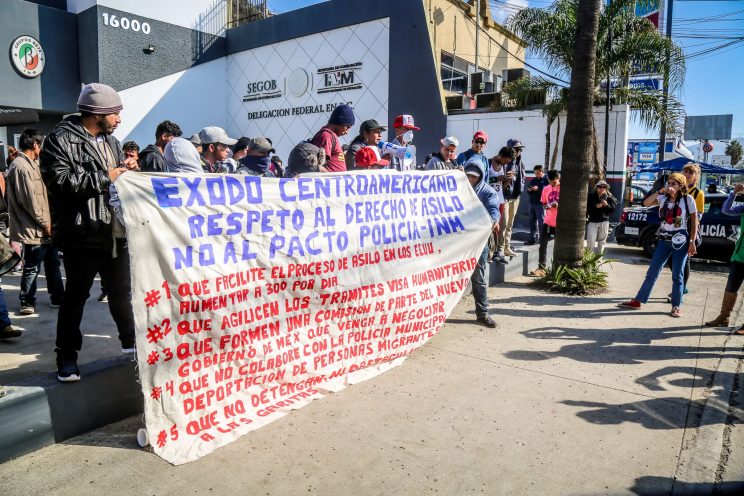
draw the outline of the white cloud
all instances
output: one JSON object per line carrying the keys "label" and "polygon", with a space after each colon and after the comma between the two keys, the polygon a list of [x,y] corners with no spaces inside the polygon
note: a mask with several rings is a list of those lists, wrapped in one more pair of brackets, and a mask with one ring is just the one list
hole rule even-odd
{"label": "white cloud", "polygon": [[528,0],[507,0],[499,1],[489,0],[489,4],[494,20],[502,25],[505,24],[509,17],[517,11],[525,8],[529,6]]}

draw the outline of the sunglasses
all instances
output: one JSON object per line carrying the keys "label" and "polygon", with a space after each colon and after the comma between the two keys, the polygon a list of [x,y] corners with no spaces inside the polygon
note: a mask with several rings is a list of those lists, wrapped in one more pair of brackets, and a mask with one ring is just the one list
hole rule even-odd
{"label": "sunglasses", "polygon": [[607,189],[607,186],[598,186],[595,188],[600,189]]}
{"label": "sunglasses", "polygon": [[483,140],[474,140],[473,143],[478,144],[485,145],[486,142]]}

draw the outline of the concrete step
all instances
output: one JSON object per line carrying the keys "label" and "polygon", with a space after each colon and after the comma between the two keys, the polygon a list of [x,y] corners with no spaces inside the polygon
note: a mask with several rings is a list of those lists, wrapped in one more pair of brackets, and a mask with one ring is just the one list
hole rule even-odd
{"label": "concrete step", "polygon": [[144,400],[138,380],[136,365],[130,355],[99,360],[81,366],[81,381],[73,383],[59,383],[55,374],[49,374],[12,385],[5,385],[7,394],[0,399],[0,423],[3,427],[0,439],[0,463],[54,443],[62,441],[143,412]]}
{"label": "concrete step", "polygon": [[[489,268],[489,286],[493,286],[510,281],[522,276],[527,276],[529,272],[537,268],[539,256],[539,245],[526,245],[522,242],[513,242],[512,248],[518,255],[511,258],[507,264],[503,264],[492,262]],[[547,264],[549,265],[552,261],[553,246],[554,242],[552,240],[548,243],[547,254]]]}

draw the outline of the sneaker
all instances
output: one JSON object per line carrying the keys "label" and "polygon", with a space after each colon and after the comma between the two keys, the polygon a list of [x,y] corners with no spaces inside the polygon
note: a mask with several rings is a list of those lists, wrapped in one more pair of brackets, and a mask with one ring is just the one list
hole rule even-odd
{"label": "sneaker", "polygon": [[485,326],[490,328],[494,328],[498,326],[497,325],[495,321],[488,315],[482,315],[484,316],[479,316],[477,317],[477,321]]}
{"label": "sneaker", "polygon": [[35,309],[33,305],[23,304],[22,304],[20,308],[20,312],[18,312],[22,315],[32,315],[35,313]]}
{"label": "sneaker", "polygon": [[687,295],[689,293],[689,289],[688,287],[684,287],[683,294],[683,295]]}
{"label": "sneaker", "polygon": [[58,302],[51,301],[49,304],[49,307],[54,308],[58,308],[60,307],[60,303]]}
{"label": "sneaker", "polygon": [[672,307],[671,313],[670,314],[672,317],[679,318],[681,317],[681,312],[679,307]]}
{"label": "sneaker", "polygon": [[641,302],[634,298],[628,301],[622,302],[618,304],[618,307],[622,308],[631,309],[637,310],[641,308],[642,305]]}
{"label": "sneaker", "polygon": [[504,251],[504,255],[508,257],[513,257],[517,256],[517,253],[512,250],[510,249],[512,248],[506,248]]}
{"label": "sneaker", "polygon": [[80,380],[80,372],[75,359],[65,359],[59,360],[58,358],[58,372],[57,377],[60,382],[74,382]]}
{"label": "sneaker", "polygon": [[0,339],[6,339],[19,337],[23,334],[21,331],[12,327],[12,325],[6,325],[0,332]]}
{"label": "sneaker", "polygon": [[541,268],[538,268],[534,270],[530,272],[529,271],[529,276],[537,278],[543,277],[547,274],[546,273],[545,269]]}
{"label": "sneaker", "polygon": [[101,292],[97,300],[100,302],[107,302],[108,300],[107,294],[105,292]]}

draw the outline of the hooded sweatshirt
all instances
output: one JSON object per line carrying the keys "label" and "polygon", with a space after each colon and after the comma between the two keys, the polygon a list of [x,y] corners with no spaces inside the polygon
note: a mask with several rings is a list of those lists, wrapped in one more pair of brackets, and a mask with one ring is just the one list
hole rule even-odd
{"label": "hooded sweatshirt", "polygon": [[198,174],[204,174],[201,164],[200,157],[196,149],[191,142],[183,138],[175,138],[166,145],[164,157],[166,165],[164,172]]}
{"label": "hooded sweatshirt", "polygon": [[483,180],[483,172],[480,163],[473,161],[465,163],[464,170],[466,174],[470,171],[477,171],[479,176],[479,181],[473,187],[477,196],[491,217],[494,223],[498,223],[501,217],[500,212],[500,206],[499,197],[495,191]]}
{"label": "hooded sweatshirt", "polygon": [[163,153],[160,150],[156,145],[150,144],[139,153],[139,167],[142,172],[166,172],[166,165]]}

